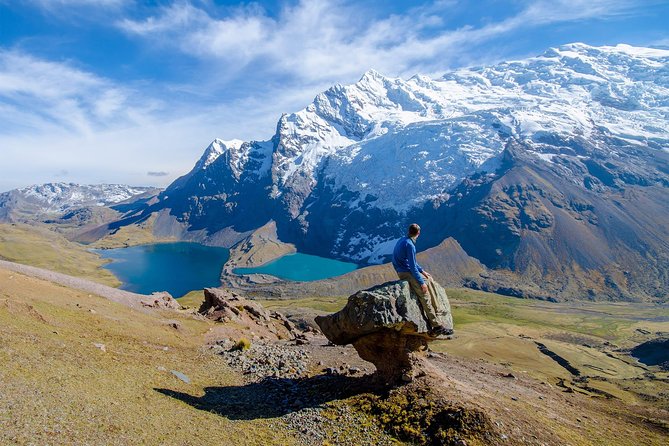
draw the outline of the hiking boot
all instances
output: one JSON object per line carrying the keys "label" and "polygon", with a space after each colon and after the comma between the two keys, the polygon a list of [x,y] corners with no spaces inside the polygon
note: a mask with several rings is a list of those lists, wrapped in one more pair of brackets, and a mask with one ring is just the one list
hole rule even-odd
{"label": "hiking boot", "polygon": [[437,337],[440,336],[449,336],[453,334],[455,330],[447,328],[443,326],[436,326],[431,330],[430,334]]}

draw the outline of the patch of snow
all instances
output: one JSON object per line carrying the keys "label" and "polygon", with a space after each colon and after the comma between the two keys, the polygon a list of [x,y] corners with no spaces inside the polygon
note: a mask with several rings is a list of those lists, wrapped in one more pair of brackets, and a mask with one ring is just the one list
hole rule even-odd
{"label": "patch of snow", "polygon": [[41,208],[42,212],[48,213],[53,212],[62,212],[68,209],[86,206],[108,206],[124,201],[153,189],[148,187],[135,187],[115,184],[83,185],[72,183],[49,183],[41,185],[35,185],[16,190],[35,205]]}

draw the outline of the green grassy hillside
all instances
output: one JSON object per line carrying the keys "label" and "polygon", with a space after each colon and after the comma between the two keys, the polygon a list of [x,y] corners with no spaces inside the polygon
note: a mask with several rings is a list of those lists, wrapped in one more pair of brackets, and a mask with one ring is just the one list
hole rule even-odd
{"label": "green grassy hillside", "polygon": [[120,282],[112,273],[102,268],[106,261],[102,259],[96,254],[89,252],[85,246],[69,241],[60,234],[41,227],[15,224],[0,224],[0,258],[10,261],[47,269],[74,276],[86,278],[110,286],[119,286]]}
{"label": "green grassy hillside", "polygon": [[[3,384],[0,391],[0,444],[39,444],[62,445],[82,444],[127,445],[142,444],[201,445],[244,444],[252,445],[293,444],[291,438],[273,428],[272,419],[234,420],[200,410],[162,394],[153,389],[167,388],[196,395],[203,394],[205,388],[240,385],[241,377],[230,370],[222,359],[200,349],[212,323],[170,313],[165,315],[141,313],[103,299],[0,269],[0,380]],[[172,369],[185,374],[191,382],[187,384],[172,374]],[[178,330],[167,324],[176,321]]]}

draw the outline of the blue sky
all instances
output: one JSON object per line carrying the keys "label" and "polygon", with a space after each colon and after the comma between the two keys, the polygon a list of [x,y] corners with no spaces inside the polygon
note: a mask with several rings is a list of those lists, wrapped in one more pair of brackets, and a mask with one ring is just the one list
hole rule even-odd
{"label": "blue sky", "polygon": [[250,2],[202,0],[0,0],[0,190],[52,181],[91,183],[108,182],[163,186],[189,170],[212,139],[266,139],[272,136],[281,113],[301,110],[321,91],[336,83],[353,83],[370,67],[388,76],[406,78],[417,73],[436,76],[452,68],[493,63],[540,54],[550,47],[573,42],[601,45],[669,46],[669,1],[588,0],[376,1],[321,0]]}

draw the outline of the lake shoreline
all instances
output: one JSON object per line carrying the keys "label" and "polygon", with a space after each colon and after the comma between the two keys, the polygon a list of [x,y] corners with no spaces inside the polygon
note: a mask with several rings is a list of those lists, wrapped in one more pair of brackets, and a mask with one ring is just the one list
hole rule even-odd
{"label": "lake shoreline", "polygon": [[144,294],[150,294],[154,292],[165,291],[174,296],[182,296],[193,290],[200,289],[211,286],[215,287],[219,286],[220,272],[229,257],[229,250],[225,248],[207,246],[194,242],[185,241],[181,242],[165,242],[110,249],[95,249],[94,252],[104,259],[112,260],[102,267],[111,272],[123,283],[119,289]]}

